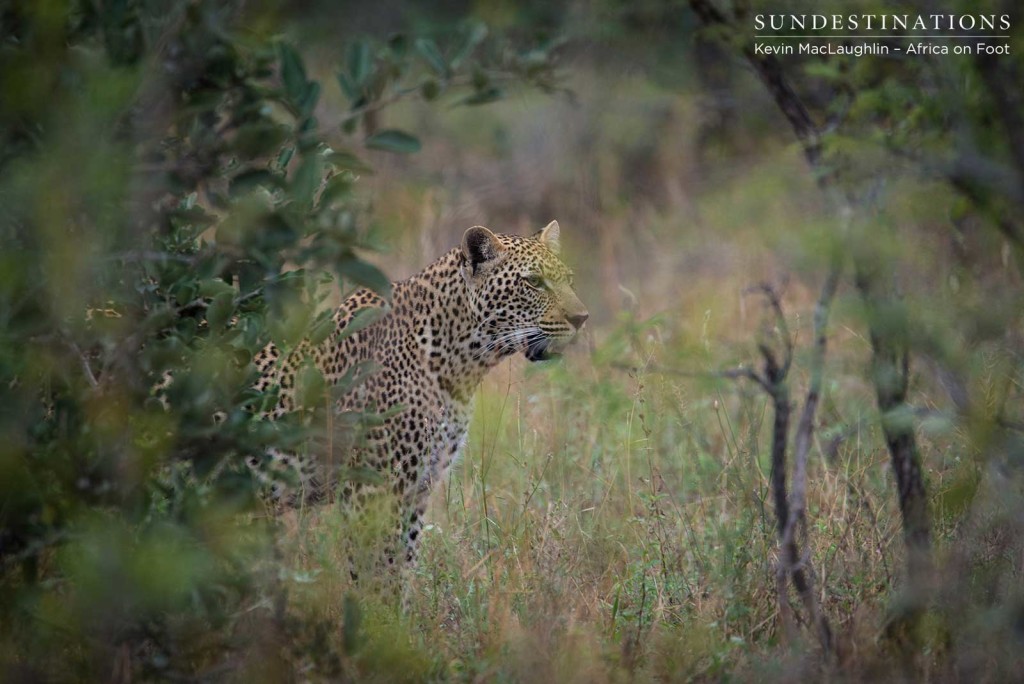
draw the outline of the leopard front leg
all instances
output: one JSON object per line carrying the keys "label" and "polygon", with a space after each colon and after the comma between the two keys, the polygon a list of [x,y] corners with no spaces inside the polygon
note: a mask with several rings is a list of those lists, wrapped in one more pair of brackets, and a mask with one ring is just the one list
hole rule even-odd
{"label": "leopard front leg", "polygon": [[[350,495],[356,500],[371,491],[384,496],[395,505],[393,526],[385,536],[376,567],[387,594],[392,595],[396,584],[401,587],[403,607],[408,611],[410,590],[422,540],[423,522],[431,493],[445,476],[451,464],[465,443],[467,421],[461,413],[455,421],[451,412],[443,412],[439,421],[437,414],[429,415],[415,407],[390,418],[374,435],[375,439],[369,462],[377,472],[387,473],[386,483],[376,487],[354,486]],[[396,434],[403,434],[407,438],[400,440],[385,439]]]}
{"label": "leopard front leg", "polygon": [[422,538],[424,516],[431,494],[437,486],[446,476],[452,464],[458,457],[464,448],[468,431],[465,421],[446,421],[440,425],[434,447],[425,467],[423,467],[414,490],[406,499],[403,514],[403,528],[402,545],[405,553],[404,574],[405,585],[408,589],[410,576],[417,565]]}
{"label": "leopard front leg", "polygon": [[404,526],[402,536],[402,547],[404,551],[405,566],[410,572],[417,564],[423,526],[423,519],[429,497],[429,491],[426,495],[420,496],[418,500],[407,506],[404,517]]}

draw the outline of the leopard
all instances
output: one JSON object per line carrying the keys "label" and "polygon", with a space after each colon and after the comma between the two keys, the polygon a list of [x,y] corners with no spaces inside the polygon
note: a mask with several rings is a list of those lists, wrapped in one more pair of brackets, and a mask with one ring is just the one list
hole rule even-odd
{"label": "leopard", "polygon": [[[313,364],[329,386],[351,381],[355,370],[366,370],[354,387],[335,399],[334,415],[372,414],[382,417],[361,442],[349,446],[339,460],[345,472],[371,472],[376,478],[332,477],[313,456],[271,451],[269,468],[287,468],[296,475],[291,496],[280,478],[273,479],[273,497],[294,499],[295,490],[322,499],[325,487],[351,513],[383,490],[394,502],[394,523],[380,563],[407,574],[417,563],[428,499],[465,449],[475,393],[489,370],[513,355],[522,354],[532,363],[557,358],[575,340],[590,315],[574,289],[574,273],[561,258],[560,224],[555,220],[529,237],[495,232],[481,225],[467,228],[460,243],[417,274],[392,284],[390,300],[369,289],[357,289],[333,312],[333,328],[327,338],[316,344],[306,340],[287,353],[271,343],[253,358],[260,375],[255,390],[277,390],[277,402],[265,408],[260,418],[275,420],[302,409],[297,388],[303,364]],[[268,467],[265,456],[248,458],[253,469]]]}

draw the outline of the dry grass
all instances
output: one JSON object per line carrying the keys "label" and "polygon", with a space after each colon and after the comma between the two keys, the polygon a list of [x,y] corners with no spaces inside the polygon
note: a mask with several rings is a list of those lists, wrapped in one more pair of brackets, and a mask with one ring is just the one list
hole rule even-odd
{"label": "dry grass", "polygon": [[[603,107],[588,106],[608,84],[584,72],[575,85],[583,106],[527,97],[487,110],[454,110],[442,116],[413,109],[399,115],[434,142],[412,163],[381,159],[382,172],[372,181],[389,271],[402,276],[454,243],[465,227],[481,222],[497,230],[526,231],[556,216],[563,224],[582,297],[595,313],[588,333],[564,362],[536,367],[515,360],[495,370],[482,388],[465,456],[433,500],[408,616],[366,603],[358,643],[344,650],[337,629],[329,638],[343,655],[345,671],[370,680],[560,681],[678,681],[731,677],[762,680],[822,676],[809,632],[804,644],[783,645],[774,586],[776,541],[768,484],[770,403],[753,385],[685,378],[672,370],[711,371],[755,360],[753,344],[766,319],[761,302],[742,292],[763,279],[782,285],[787,315],[798,344],[793,397],[802,397],[813,302],[822,276],[819,256],[832,228],[794,148],[769,148],[738,158],[725,169],[702,167],[694,140],[698,114],[692,100],[631,79],[616,83]],[[882,636],[887,609],[898,599],[904,549],[893,482],[866,375],[870,349],[855,295],[841,289],[830,330],[825,389],[809,474],[809,545],[821,602],[837,634],[838,656],[829,666],[835,678],[944,678],[1013,672],[1020,656],[962,637],[999,596],[1016,598],[1020,548],[997,523],[1006,507],[960,517],[969,501],[951,499],[958,484],[982,478],[993,491],[1009,491],[971,456],[972,438],[956,422],[925,420],[918,432],[934,507],[943,596],[956,593],[957,568],[974,567],[993,577],[994,586],[968,622],[938,610],[911,644],[897,647]],[[292,611],[337,625],[346,620],[345,523],[334,510],[301,515],[288,538],[293,550]],[[907,292],[927,315],[941,308],[942,265],[950,262],[949,246],[920,238],[913,228],[904,231]],[[894,218],[926,227],[941,216],[934,188],[909,184]],[[914,377],[914,404],[941,413],[951,408],[925,364]],[[1018,282],[1012,264],[992,277]],[[970,587],[956,605],[974,606]]]}

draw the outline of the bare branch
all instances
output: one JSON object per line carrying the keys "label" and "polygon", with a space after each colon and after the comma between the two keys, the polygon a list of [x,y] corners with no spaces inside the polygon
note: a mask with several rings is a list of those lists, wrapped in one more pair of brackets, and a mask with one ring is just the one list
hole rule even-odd
{"label": "bare branch", "polygon": [[831,629],[814,592],[810,559],[802,556],[796,534],[798,525],[805,527],[806,465],[813,429],[813,421],[821,390],[826,339],[826,330],[829,307],[838,286],[842,262],[838,257],[833,262],[815,311],[815,346],[812,357],[812,380],[797,436],[797,463],[794,475],[792,502],[787,492],[786,475],[786,454],[788,446],[788,432],[792,410],[787,379],[793,357],[793,340],[787,325],[780,298],[774,288],[764,283],[750,290],[765,294],[774,315],[779,333],[784,342],[784,358],[780,363],[774,350],[765,341],[757,345],[764,362],[763,374],[745,367],[712,372],[691,372],[648,365],[643,368],[621,364],[612,365],[631,372],[643,371],[678,375],[682,377],[744,379],[755,381],[768,394],[773,406],[773,425],[770,479],[780,544],[779,561],[776,578],[780,620],[787,640],[792,641],[796,638],[796,622],[787,587],[790,577],[816,631],[824,653],[830,653],[833,647]]}
{"label": "bare branch", "polygon": [[794,612],[790,600],[788,591],[787,570],[786,564],[781,559],[776,570],[776,590],[779,608],[780,620],[782,624],[782,629],[786,642],[791,643],[795,643],[797,636],[797,628],[794,617]]}
{"label": "bare branch", "polygon": [[[827,339],[826,332],[830,306],[836,292],[841,272],[841,261],[834,260],[816,305],[814,316],[814,343],[810,364],[811,370],[808,391],[794,441],[794,471],[790,507],[783,531],[781,545],[786,551],[787,561],[795,563],[797,550],[796,535],[798,526],[806,530],[805,510],[806,506],[807,461],[813,434],[815,413],[820,399]],[[826,652],[832,649],[831,630],[827,619],[821,610],[813,589],[810,573],[805,577],[801,566],[810,564],[801,561],[799,565],[790,566],[790,571],[793,575],[795,585],[817,631],[819,640]]]}
{"label": "bare branch", "polygon": [[[895,473],[908,553],[908,566],[911,582],[918,582],[929,575],[930,559],[930,524],[917,444],[914,432],[887,418],[896,409],[904,406],[909,369],[909,349],[905,341],[874,322],[869,325],[873,353],[874,381],[883,430]],[[820,130],[811,117],[808,109],[792,87],[780,63],[774,56],[755,54],[752,42],[748,41],[740,48],[747,61],[756,71],[800,142],[806,159],[821,189],[835,204],[841,217],[847,222],[852,214],[851,201],[847,191],[837,186],[835,170],[824,167]],[[883,290],[874,274],[874,265],[862,256],[855,259],[855,281],[862,300],[870,308],[893,295]],[[689,0],[690,6],[705,25],[730,28],[742,36],[742,29],[708,0]],[[798,578],[794,572],[794,585]]]}
{"label": "bare branch", "polygon": [[92,388],[96,388],[100,385],[91,367],[88,358],[69,334],[65,332],[64,337],[67,345],[77,356],[83,369],[85,377]]}
{"label": "bare branch", "polygon": [[[781,299],[775,288],[767,283],[762,283],[747,290],[749,292],[758,292],[765,296],[774,313],[779,334],[783,341],[785,354],[783,362],[779,368],[782,377],[787,376],[793,360],[793,340],[789,330],[781,304]],[[762,345],[758,345],[764,357],[768,350]],[[778,366],[773,357],[772,364]]]}
{"label": "bare branch", "polygon": [[[830,174],[822,173],[821,156],[822,149],[819,131],[803,101],[799,98],[786,76],[781,64],[773,55],[762,55],[755,52],[752,44],[745,44],[742,49],[744,56],[753,67],[775,101],[777,106],[789,122],[801,145],[809,165],[818,173],[818,183],[823,186],[831,181]],[[689,0],[690,6],[706,26],[729,26],[735,24],[708,0]]]}
{"label": "bare branch", "polygon": [[790,578],[806,610],[824,652],[829,654],[833,648],[831,628],[814,591],[813,572],[808,552],[802,553],[796,534],[798,526],[806,532],[805,510],[807,457],[811,443],[814,416],[821,392],[828,312],[838,286],[843,263],[837,256],[833,260],[815,311],[815,344],[811,358],[812,378],[796,438],[796,460],[791,493],[786,490],[786,455],[788,444],[788,431],[792,409],[787,380],[793,357],[793,340],[787,325],[780,297],[771,285],[763,284],[755,289],[765,295],[774,314],[779,332],[784,342],[784,359],[780,364],[771,348],[765,342],[758,345],[765,364],[762,384],[772,400],[774,415],[771,454],[771,485],[777,520],[780,553],[776,584],[779,597],[780,614],[787,637],[792,637],[795,629],[793,612],[786,589],[786,577]]}
{"label": "bare branch", "polygon": [[[812,440],[814,418],[820,398],[823,375],[824,360],[827,342],[826,331],[831,302],[835,295],[841,273],[841,263],[833,263],[829,272],[816,305],[814,316],[814,345],[810,362],[810,378],[807,396],[794,441],[795,459],[794,487],[803,487],[806,474],[806,462]],[[794,498],[799,494],[802,510],[804,491],[794,492]]]}

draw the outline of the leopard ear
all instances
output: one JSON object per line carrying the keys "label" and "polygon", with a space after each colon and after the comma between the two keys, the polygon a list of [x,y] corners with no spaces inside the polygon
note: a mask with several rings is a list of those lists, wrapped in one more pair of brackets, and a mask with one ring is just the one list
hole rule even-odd
{"label": "leopard ear", "polygon": [[539,234],[540,242],[546,246],[556,254],[560,254],[560,228],[557,220],[552,220]]}
{"label": "leopard ear", "polygon": [[477,274],[478,266],[492,261],[498,258],[504,250],[497,237],[489,230],[482,226],[475,226],[468,229],[463,236],[462,245],[462,250],[472,268],[473,275]]}

